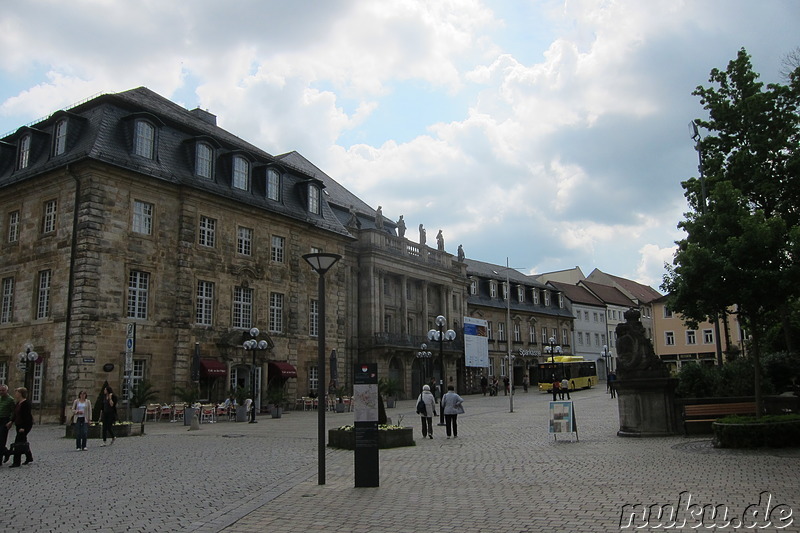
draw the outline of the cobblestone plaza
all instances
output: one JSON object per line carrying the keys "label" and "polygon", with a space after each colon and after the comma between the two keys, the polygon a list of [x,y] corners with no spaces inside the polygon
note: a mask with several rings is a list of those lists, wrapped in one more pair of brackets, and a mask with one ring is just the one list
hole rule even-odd
{"label": "cobblestone plaza", "polygon": [[[791,511],[800,508],[800,450],[717,451],[704,436],[639,439],[617,438],[618,418],[616,403],[600,388],[572,393],[579,433],[559,435],[558,440],[548,433],[549,395],[516,391],[513,413],[509,413],[509,397],[465,396],[466,414],[459,416],[459,439],[445,439],[443,429],[434,425],[435,438],[422,440],[413,401],[403,401],[386,413],[395,421],[415,428],[416,446],[380,451],[380,488],[354,488],[353,451],[327,450],[326,485],[317,485],[317,412],[289,411],[280,420],[262,416],[256,424],[217,422],[194,431],[176,422],[147,423],[145,437],[119,438],[113,446],[102,447],[92,439],[86,452],[76,452],[73,440],[64,438],[64,426],[35,426],[30,437],[35,463],[18,469],[0,468],[8,501],[0,522],[6,531],[80,531],[307,532],[326,531],[381,532],[455,531],[462,532],[600,532],[626,530],[700,530],[706,527],[678,510],[679,519],[689,518],[684,528],[654,520],[625,520],[624,506],[677,506],[690,495],[692,504],[728,507],[728,519],[750,514],[761,531],[800,531],[800,515],[767,525],[769,518],[758,514],[755,503]],[[328,428],[352,423],[352,413],[327,415]],[[716,520],[717,529],[744,529],[750,524]]]}

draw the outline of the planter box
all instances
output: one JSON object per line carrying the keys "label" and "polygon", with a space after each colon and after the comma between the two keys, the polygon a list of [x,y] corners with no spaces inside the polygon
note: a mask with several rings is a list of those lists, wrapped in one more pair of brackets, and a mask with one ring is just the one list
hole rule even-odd
{"label": "planter box", "polygon": [[[413,437],[413,428],[404,428],[393,430],[378,430],[378,439],[379,449],[383,449],[415,445]],[[337,428],[328,430],[328,446],[338,448],[353,450],[355,449],[355,432],[352,430],[341,430]]]}
{"label": "planter box", "polygon": [[[122,424],[120,425],[114,425],[114,433],[116,438],[141,435],[141,424]],[[102,439],[102,425],[98,424],[89,426],[88,437],[90,439]],[[75,438],[74,428],[75,426],[71,424],[67,424],[65,437],[73,439]]]}
{"label": "planter box", "polygon": [[719,448],[756,448],[765,447],[772,448],[797,447],[800,442],[800,420],[790,420],[788,421],[754,422],[744,423],[734,423],[714,422],[712,426],[714,433],[713,446]]}

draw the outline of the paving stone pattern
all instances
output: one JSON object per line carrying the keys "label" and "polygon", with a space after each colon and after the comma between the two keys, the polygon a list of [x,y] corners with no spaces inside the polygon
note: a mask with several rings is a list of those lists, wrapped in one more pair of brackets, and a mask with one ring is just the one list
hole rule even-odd
{"label": "paving stone pattern", "polygon": [[[6,488],[9,502],[0,518],[0,530],[36,531],[158,532],[309,532],[336,531],[365,532],[619,532],[623,504],[677,504],[682,491],[691,494],[693,503],[727,506],[738,517],[749,505],[758,503],[761,491],[770,492],[773,506],[782,503],[795,510],[793,524],[780,530],[770,526],[759,531],[800,531],[800,450],[729,451],[713,449],[707,437],[644,439],[619,438],[617,404],[600,388],[572,393],[579,433],[553,436],[547,430],[550,395],[517,391],[510,414],[508,397],[465,396],[465,414],[459,416],[459,439],[444,439],[444,428],[434,426],[434,440],[422,439],[413,401],[401,401],[388,415],[414,427],[417,446],[380,451],[380,488],[354,488],[353,451],[327,450],[326,485],[317,485],[317,412],[287,412],[280,420],[262,416],[257,424],[223,422],[202,425],[198,431],[170,422],[147,423],[144,437],[119,438],[113,446],[102,447],[92,439],[86,452],[75,452],[74,441],[63,438],[64,426],[35,426],[30,437],[35,463],[18,469],[0,468],[0,481]],[[328,428],[352,422],[352,413],[328,413]],[[644,527],[640,531],[684,531]]]}

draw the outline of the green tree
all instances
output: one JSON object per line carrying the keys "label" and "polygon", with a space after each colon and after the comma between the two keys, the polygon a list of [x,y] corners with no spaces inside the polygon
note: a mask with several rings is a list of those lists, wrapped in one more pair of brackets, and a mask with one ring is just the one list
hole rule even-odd
{"label": "green tree", "polygon": [[[682,183],[690,209],[678,226],[686,232],[686,237],[679,241],[672,267],[668,268],[661,288],[669,293],[668,305],[693,323],[735,308],[740,321],[753,338],[750,353],[753,357],[756,402],[760,411],[761,399],[759,358],[762,336],[769,325],[787,319],[800,296],[800,208],[800,115],[800,67],[791,72],[789,85],[770,84],[765,87],[753,70],[749,56],[743,48],[725,71],[713,69],[710,76],[711,87],[697,87],[693,94],[698,96],[709,118],[695,120],[693,124],[709,133],[696,145],[701,155],[700,178],[692,178]],[[791,329],[786,323],[784,329],[787,348],[792,349]]]}

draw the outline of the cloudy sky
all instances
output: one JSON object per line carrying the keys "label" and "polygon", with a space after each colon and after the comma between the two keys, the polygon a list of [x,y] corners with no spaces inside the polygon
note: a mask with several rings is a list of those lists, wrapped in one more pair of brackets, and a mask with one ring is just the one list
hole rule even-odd
{"label": "cloudy sky", "polygon": [[780,81],[781,59],[800,44],[800,2],[793,0],[442,0],[318,1],[206,0],[192,1],[28,0],[3,3],[0,25],[0,135],[97,94],[145,86],[186,107],[203,107],[218,116],[218,125],[273,154],[296,150],[392,220],[403,214],[413,239],[420,222],[427,228],[429,243],[440,228],[451,253],[462,243],[468,257],[538,273],[580,266],[587,276],[594,268],[659,287],[686,206],[679,182],[698,173],[688,123],[704,113],[692,90],[707,81],[711,68],[724,68],[744,46],[764,82]]}

